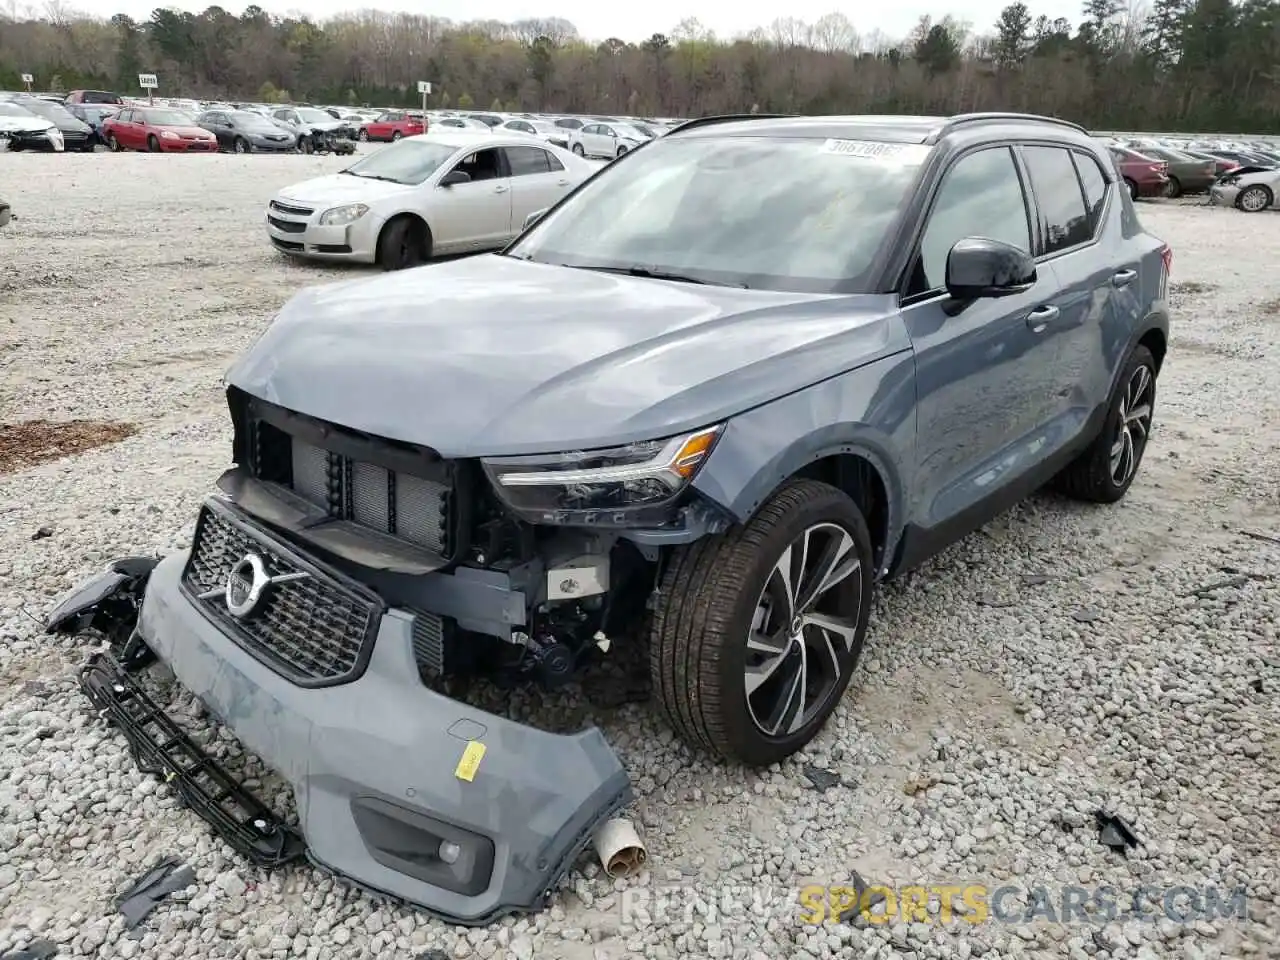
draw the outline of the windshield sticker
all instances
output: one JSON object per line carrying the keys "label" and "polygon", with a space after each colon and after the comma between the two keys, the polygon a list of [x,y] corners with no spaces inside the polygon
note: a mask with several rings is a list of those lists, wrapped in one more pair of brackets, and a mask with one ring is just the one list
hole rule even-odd
{"label": "windshield sticker", "polygon": [[922,148],[926,153],[928,148],[917,144],[911,144],[835,139],[827,139],[823,147],[823,152],[864,159],[879,159],[914,160],[919,159]]}

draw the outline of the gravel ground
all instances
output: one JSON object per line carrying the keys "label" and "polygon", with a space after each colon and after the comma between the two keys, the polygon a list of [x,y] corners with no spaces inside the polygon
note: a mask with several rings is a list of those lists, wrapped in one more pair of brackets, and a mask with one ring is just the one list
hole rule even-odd
{"label": "gravel ground", "polygon": [[[468,932],[349,891],[305,867],[270,876],[246,867],[129,759],[120,738],[91,717],[74,683],[86,643],[44,639],[37,624],[55,596],[113,556],[179,547],[230,448],[218,378],[292,293],[355,272],[289,265],[270,250],[259,221],[273,189],[344,165],[339,158],[0,155],[0,180],[19,217],[0,237],[0,420],[109,420],[138,426],[125,440],[0,476],[0,953],[44,937],[68,955],[250,957],[494,957],[605,960],[622,957],[1155,957],[1280,956],[1280,514],[1280,216],[1144,203],[1144,223],[1174,246],[1175,335],[1161,386],[1156,432],[1139,480],[1122,506],[1096,509],[1038,496],[882,593],[859,674],[836,717],[803,757],[761,774],[719,767],[679,746],[642,703],[603,708],[578,697],[522,697],[520,714],[537,707],[548,724],[601,722],[633,774],[652,870],[629,882],[610,882],[585,858],[545,914]],[[803,883],[846,884],[855,870],[871,882],[1045,887],[1059,906],[1064,887],[1247,887],[1249,919],[1066,923],[1019,919],[803,925],[794,894]],[[165,853],[192,864],[198,881],[176,904],[158,909],[139,939],[125,933],[111,897]],[[1101,806],[1125,815],[1145,844],[1124,858],[1099,845],[1092,813]],[[236,746],[204,727],[213,749],[235,759]],[[839,777],[820,791],[805,773],[814,767]],[[241,757],[271,797],[274,784]]]}

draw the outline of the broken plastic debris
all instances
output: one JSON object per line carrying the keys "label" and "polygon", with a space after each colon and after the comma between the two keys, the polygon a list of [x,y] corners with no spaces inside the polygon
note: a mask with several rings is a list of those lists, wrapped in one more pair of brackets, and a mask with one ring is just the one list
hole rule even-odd
{"label": "broken plastic debris", "polygon": [[116,907],[125,918],[126,929],[134,929],[168,896],[189,886],[195,882],[195,875],[192,869],[174,857],[167,857],[159,862],[127,889],[117,896]]}
{"label": "broken plastic debris", "polygon": [[0,960],[47,960],[58,954],[58,949],[56,945],[46,940],[34,940],[25,947],[0,954]]}
{"label": "broken plastic debris", "polygon": [[631,821],[622,818],[608,820],[597,832],[594,843],[596,852],[606,873],[610,878],[617,879],[632,876],[643,867],[647,859],[647,852]]}
{"label": "broken plastic debris", "polygon": [[841,779],[839,775],[831,771],[819,768],[810,764],[804,767],[803,772],[815,790],[824,791],[841,784]]}
{"label": "broken plastic debris", "polygon": [[1127,849],[1138,847],[1141,843],[1125,820],[1118,816],[1102,810],[1097,810],[1094,815],[1099,828],[1099,841],[1105,846],[1127,857]]}
{"label": "broken plastic debris", "polygon": [[852,921],[862,912],[870,912],[874,906],[886,900],[885,893],[877,891],[867,894],[870,887],[862,877],[855,871],[851,871],[851,881],[856,897],[855,902],[842,910],[835,919],[839,923],[847,923]]}

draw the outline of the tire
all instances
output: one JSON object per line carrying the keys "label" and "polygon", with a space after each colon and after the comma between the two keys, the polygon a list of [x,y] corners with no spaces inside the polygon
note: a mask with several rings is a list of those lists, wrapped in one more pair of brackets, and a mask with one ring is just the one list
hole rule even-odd
{"label": "tire", "polygon": [[149,135],[147,141],[148,152],[159,152],[160,150],[159,139],[154,135]]}
{"label": "tire", "polygon": [[108,147],[111,152],[122,152],[123,148],[114,134],[109,134],[107,142]]}
{"label": "tire", "polygon": [[[1114,503],[1123,498],[1137,474],[1149,440],[1156,398],[1156,367],[1154,357],[1146,346],[1138,345],[1129,354],[1110,401],[1103,429],[1090,446],[1055,478],[1054,486],[1062,493],[1076,500],[1106,504]],[[1145,407],[1145,416],[1140,413]]]}
{"label": "tire", "polygon": [[431,232],[422,221],[410,216],[400,216],[391,220],[383,227],[378,239],[376,253],[376,262],[383,270],[390,271],[410,268],[424,264],[430,259],[432,244]]}
{"label": "tire", "polygon": [[245,138],[237,136],[233,142],[233,152],[240,154],[247,154],[252,152],[252,146]]}
{"label": "tire", "polygon": [[581,143],[575,143],[572,147],[572,152],[581,157],[585,157],[585,150]]}
{"label": "tire", "polygon": [[1126,177],[1124,181],[1128,188],[1130,193],[1131,199],[1136,202],[1139,198],[1139,190],[1136,182]]}
{"label": "tire", "polygon": [[[866,521],[854,501],[839,489],[811,480],[796,480],[779,489],[745,525],[676,550],[663,573],[651,630],[650,671],[657,704],[672,727],[685,741],[728,760],[754,767],[782,761],[811,742],[841,700],[861,651],[874,589],[872,547]],[[839,569],[856,555],[858,566],[817,599],[824,612],[844,616],[848,640],[794,617],[787,625],[774,608],[785,605],[778,569],[788,555],[796,564],[798,541],[810,544],[803,570],[818,571],[824,545],[846,547]],[[774,733],[767,732],[770,686],[783,688],[799,657],[818,655],[827,669],[825,689],[815,690],[812,704],[803,699],[798,716],[782,711]],[[780,625],[778,647],[748,649],[752,632],[771,633]],[[748,675],[772,665],[770,678],[749,695],[747,691]],[[793,625],[801,623],[799,642]]]}
{"label": "tire", "polygon": [[620,158],[628,152],[628,148],[624,145],[619,145],[616,154],[616,158]]}
{"label": "tire", "polygon": [[305,136],[299,139],[299,150],[303,153],[309,155],[315,152],[315,145],[310,136]]}
{"label": "tire", "polygon": [[1257,184],[1245,188],[1237,195],[1235,206],[1244,213],[1255,213],[1263,211],[1270,207],[1274,200],[1274,196],[1269,188],[1263,185]]}
{"label": "tire", "polygon": [[361,129],[358,135],[358,139],[362,142],[368,142],[370,138],[367,130]]}
{"label": "tire", "polygon": [[1174,176],[1170,176],[1165,188],[1164,195],[1169,198],[1177,198],[1181,196],[1183,192],[1182,186],[1179,180]]}
{"label": "tire", "polygon": [[392,142],[396,142],[402,139],[402,133],[398,130],[393,132],[391,138]]}

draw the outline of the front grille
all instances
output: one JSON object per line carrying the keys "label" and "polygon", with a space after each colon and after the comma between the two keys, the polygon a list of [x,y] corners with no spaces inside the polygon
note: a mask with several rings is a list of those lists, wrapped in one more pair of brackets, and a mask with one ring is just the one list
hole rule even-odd
{"label": "front grille", "polygon": [[307,226],[304,222],[282,220],[268,215],[268,222],[274,227],[284,232],[291,233],[302,233],[306,231]]}
{"label": "front grille", "polygon": [[[201,510],[182,581],[195,601],[244,650],[296,684],[309,687],[328,686],[357,679],[367,663],[382,612],[382,603],[375,595],[340,574],[302,557],[284,542],[258,528],[222,503],[211,501]],[[242,617],[231,616],[225,596],[226,585],[234,567],[250,553],[260,557],[270,577],[306,574],[300,578],[268,585],[257,606]]]}
{"label": "front grille", "polygon": [[313,208],[308,208],[286,204],[274,200],[269,203],[270,209],[287,215],[305,217],[310,217],[314,212]]}

